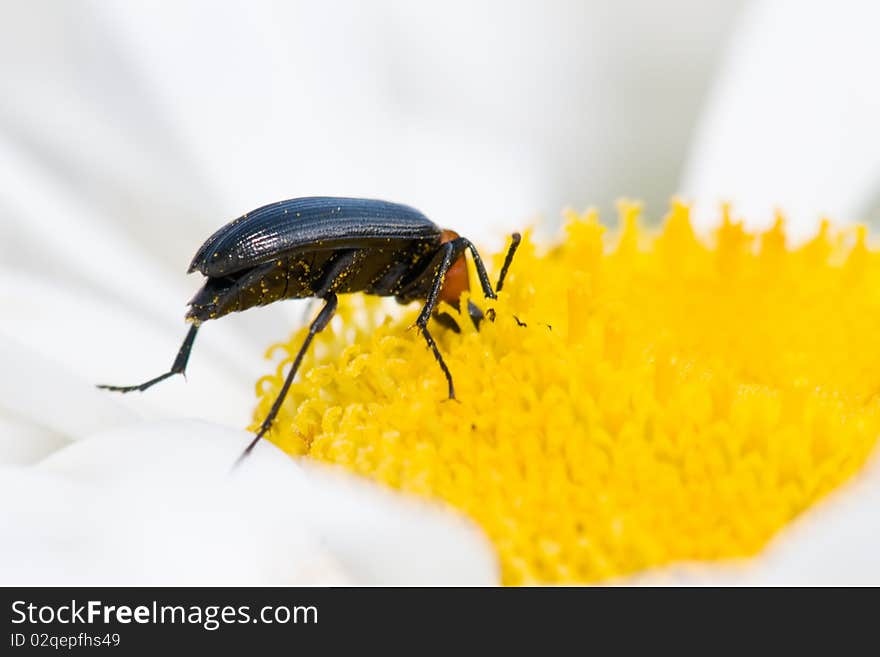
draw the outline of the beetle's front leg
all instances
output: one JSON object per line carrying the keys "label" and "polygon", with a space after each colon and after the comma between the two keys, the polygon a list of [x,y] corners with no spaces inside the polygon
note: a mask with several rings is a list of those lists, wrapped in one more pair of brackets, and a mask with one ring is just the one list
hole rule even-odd
{"label": "beetle's front leg", "polygon": [[521,234],[516,232],[511,234],[511,243],[505,256],[495,288],[496,293],[502,290],[505,279],[514,256],[521,242]]}
{"label": "beetle's front leg", "polygon": [[[494,291],[492,291],[484,265],[478,252],[472,243],[464,238],[459,238],[467,249],[471,252],[484,295],[488,298],[495,299],[502,288],[511,263],[521,241],[521,235],[514,232],[511,236],[511,242],[506,254]],[[477,328],[484,315],[479,309],[469,301],[469,309],[472,320]],[[486,313],[491,321],[495,321],[495,310],[491,307]]]}
{"label": "beetle's front leg", "polygon": [[96,385],[98,388],[125,393],[133,391],[144,391],[154,385],[176,374],[181,374],[185,375],[185,371],[198,329],[200,325],[194,323],[190,328],[169,371],[161,375],[141,384],[129,386],[120,386],[101,384]]}
{"label": "beetle's front leg", "polygon": [[515,253],[518,248],[521,241],[521,236],[518,232],[511,235],[511,244],[506,254],[505,259],[495,289],[493,290],[489,281],[488,275],[479,253],[476,248],[470,241],[465,238],[458,238],[454,241],[459,243],[465,248],[470,251],[472,256],[480,283],[485,297],[492,299],[497,298],[497,292],[501,290],[507,273]]}

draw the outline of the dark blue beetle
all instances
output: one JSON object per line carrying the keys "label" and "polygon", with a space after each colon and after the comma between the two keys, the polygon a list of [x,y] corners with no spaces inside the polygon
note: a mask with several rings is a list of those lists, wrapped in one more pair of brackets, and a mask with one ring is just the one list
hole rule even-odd
{"label": "dark blue beetle", "polygon": [[[208,279],[190,302],[186,318],[192,324],[169,372],[136,386],[98,386],[119,392],[142,391],[171,376],[184,373],[198,329],[203,322],[235,312],[289,298],[321,298],[326,303],[311,324],[307,336],[266,419],[242,456],[247,455],[272,425],[312,338],[327,326],[337,307],[337,294],[359,292],[382,296],[394,296],[399,303],[425,300],[416,323],[447,379],[449,399],[455,399],[452,377],[426,325],[440,300],[457,307],[461,294],[469,288],[465,251],[471,251],[484,296],[494,299],[503,282],[521,237],[514,234],[494,291],[491,286],[484,266],[474,245],[454,232],[440,229],[419,211],[404,205],[377,200],[328,197],[310,197],[282,201],[263,206],[232,221],[213,234],[196,253],[188,272],[200,271]],[[468,307],[472,319],[477,326],[483,315],[473,303]],[[458,325],[447,315],[435,316],[445,325],[458,331]]]}

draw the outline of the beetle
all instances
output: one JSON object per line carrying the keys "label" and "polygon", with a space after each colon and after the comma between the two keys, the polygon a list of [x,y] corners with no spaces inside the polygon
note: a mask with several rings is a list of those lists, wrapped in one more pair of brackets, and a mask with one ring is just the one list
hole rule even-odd
{"label": "beetle", "polygon": [[[184,374],[197,333],[202,323],[236,312],[290,298],[321,298],[325,303],[310,325],[308,333],[265,420],[239,459],[246,457],[272,425],[305,354],[315,335],[325,328],[337,309],[337,294],[360,292],[373,295],[392,296],[402,305],[421,299],[424,303],[415,324],[426,341],[446,379],[449,399],[456,399],[452,376],[427,326],[432,313],[445,327],[460,330],[448,314],[433,314],[440,300],[458,308],[460,296],[470,288],[465,253],[470,251],[484,296],[493,300],[501,288],[521,238],[514,232],[494,290],[476,247],[453,231],[440,229],[422,213],[408,206],[379,200],[335,197],[304,197],[264,205],[228,223],[210,236],[195,254],[187,273],[198,271],[208,278],[189,303],[186,320],[192,324],[168,372],[135,386],[102,385],[97,387],[124,393],[144,390],[176,374]],[[468,312],[476,327],[484,317],[478,307],[469,302]]]}

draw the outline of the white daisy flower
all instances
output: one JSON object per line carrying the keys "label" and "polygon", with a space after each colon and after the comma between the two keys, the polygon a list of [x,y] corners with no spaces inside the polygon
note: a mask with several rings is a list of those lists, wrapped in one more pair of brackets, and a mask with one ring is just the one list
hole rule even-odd
{"label": "white daisy flower", "polygon": [[[184,335],[183,305],[199,284],[183,272],[197,246],[221,223],[269,200],[326,193],[383,197],[410,203],[476,241],[497,240],[534,212],[637,192],[658,203],[674,186],[688,143],[692,146],[682,190],[706,203],[735,198],[751,216],[768,216],[772,203],[793,209],[793,229],[808,232],[818,211],[854,219],[870,211],[880,174],[873,136],[880,94],[864,77],[878,45],[862,34],[876,10],[861,4],[752,3],[730,45],[696,134],[690,131],[738,2],[704,3],[681,1],[663,7],[665,35],[657,37],[658,9],[646,3],[609,10],[603,3],[538,3],[408,5],[249,2],[248,9],[197,1],[154,7],[88,2],[6,6],[0,19],[0,483],[5,504],[0,512],[0,582],[7,584],[490,584],[498,582],[497,558],[474,525],[451,511],[285,455],[265,441],[232,475],[228,469],[248,440],[255,381],[266,368],[263,351],[302,323],[304,304],[280,304],[210,323],[199,337],[187,372],[141,395],[118,396],[95,389],[94,383],[136,383],[165,371]],[[783,535],[746,573],[712,568],[702,581],[878,583],[876,500],[876,467]],[[678,568],[660,576],[688,581]]]}

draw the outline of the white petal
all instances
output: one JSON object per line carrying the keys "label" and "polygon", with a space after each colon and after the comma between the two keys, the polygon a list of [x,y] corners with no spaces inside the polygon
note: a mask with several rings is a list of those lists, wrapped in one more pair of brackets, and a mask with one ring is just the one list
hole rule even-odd
{"label": "white petal", "polygon": [[880,5],[866,2],[806,2],[788,1],[752,3],[730,48],[716,86],[705,111],[681,189],[698,204],[695,220],[705,229],[718,221],[718,200],[728,199],[752,227],[768,226],[772,221],[775,206],[785,209],[795,239],[812,234],[823,212],[841,221],[867,219],[868,205],[880,189],[880,137],[876,122],[880,112],[880,85],[876,85],[876,64],[880,59],[880,41],[876,37],[876,27],[880,19]]}
{"label": "white petal", "polygon": [[[40,470],[103,491],[102,512],[109,519],[94,531],[113,541],[122,559],[135,560],[131,572],[166,573],[177,575],[196,571],[205,582],[210,579],[276,583],[299,581],[315,567],[307,555],[318,554],[320,563],[335,563],[334,572],[358,584],[484,584],[497,582],[497,567],[487,542],[471,524],[449,511],[392,493],[349,475],[304,467],[267,442],[260,445],[230,476],[230,467],[252,435],[199,422],[164,422],[138,425],[104,433],[55,453],[40,465]],[[165,561],[207,560],[194,571],[183,563],[171,566]],[[126,563],[117,566],[119,582],[129,573]],[[135,547],[141,544],[151,545],[151,555]]]}
{"label": "white petal", "polygon": [[[25,405],[29,416],[36,417],[49,405],[75,406],[78,413],[87,419],[93,413],[98,424],[84,427],[86,434],[105,427],[100,422],[104,412],[112,406],[124,405],[134,413],[141,414],[201,417],[242,427],[249,423],[255,401],[254,387],[260,368],[269,372],[271,367],[255,347],[251,351],[252,361],[247,374],[237,374],[225,350],[219,350],[213,325],[207,326],[196,341],[186,379],[173,377],[144,393],[121,394],[95,389],[96,383],[135,384],[167,371],[187,330],[187,325],[180,321],[178,331],[170,331],[96,295],[83,288],[57,283],[52,284],[28,275],[0,268],[0,304],[16,311],[0,316],[0,335],[23,345],[31,352],[43,357],[32,368],[23,354],[9,354],[15,366],[0,371],[0,388],[14,394],[18,404]],[[66,427],[62,424],[52,425],[61,432],[82,433],[76,424]],[[55,378],[63,388],[52,387],[52,396],[47,388]]]}
{"label": "white petal", "polygon": [[499,566],[492,547],[480,530],[462,516],[415,498],[405,497],[351,476],[341,470],[304,462],[312,496],[321,503],[307,506],[304,511],[309,521],[338,560],[362,583],[376,585],[497,585],[500,579]]}
{"label": "white petal", "polygon": [[16,503],[5,506],[0,516],[4,541],[0,548],[0,582],[7,585],[191,585],[292,584],[341,584],[349,580],[301,523],[290,517],[276,518],[277,525],[269,524],[264,514],[245,515],[243,502],[229,490],[157,480],[150,487],[142,480],[128,483],[120,480],[111,487],[96,486],[33,469],[0,470],[0,494]]}
{"label": "white petal", "polygon": [[4,410],[0,408],[0,465],[23,465],[36,463],[58,449],[70,442],[65,436],[25,420],[15,417]]}
{"label": "white petal", "polygon": [[678,564],[621,579],[619,583],[641,585],[670,585],[825,586],[839,586],[880,585],[880,515],[876,512],[880,505],[880,457],[875,457],[863,472],[824,501],[806,511],[788,527],[784,528],[763,552],[752,559]]}
{"label": "white petal", "polygon": [[[217,190],[181,148],[177,131],[168,122],[165,109],[148,91],[124,43],[116,43],[117,31],[102,19],[103,6],[88,2],[75,6],[56,0],[41,5],[3,5],[0,21],[0,128],[10,139],[0,147],[29,153],[24,170],[30,179],[35,173],[52,181],[41,181],[42,190],[64,199],[75,196],[77,210],[87,203],[90,215],[107,224],[114,234],[126,234],[172,272],[182,274],[193,251],[218,222]],[[0,197],[20,193],[4,184],[0,189]],[[37,223],[50,224],[59,217],[37,215]],[[7,253],[3,255],[24,262],[27,254]],[[41,266],[51,268],[57,263],[44,257]],[[0,173],[19,174],[0,167]],[[85,12],[91,19],[82,21]]]}
{"label": "white petal", "polygon": [[810,511],[782,533],[759,561],[757,570],[749,579],[749,583],[764,585],[830,585],[835,586],[880,585],[880,474],[880,458],[875,458],[872,464],[852,482]]}
{"label": "white petal", "polygon": [[40,163],[32,152],[19,148],[10,140],[3,140],[0,150],[0,180],[4,181],[0,199],[7,219],[2,227],[4,239],[16,241],[21,247],[5,255],[3,265],[14,261],[18,268],[28,264],[57,278],[66,273],[114,296],[118,303],[170,318],[171,300],[182,298],[186,290],[183,277],[176,279],[168,273],[128,236],[120,222],[102,221],[96,208],[52,175],[52,171]]}
{"label": "white petal", "polygon": [[90,558],[100,559],[89,544],[90,533],[93,529],[86,496],[82,487],[28,467],[2,466],[0,470],[0,493],[5,501],[0,512],[0,534],[4,539],[0,544],[0,585],[63,584],[71,582],[72,577],[89,577],[88,566]]}
{"label": "white petal", "polygon": [[25,432],[33,439],[38,427],[52,436],[38,439],[44,447],[71,439],[81,438],[96,431],[130,422],[135,416],[113,398],[99,391],[54,362],[24,346],[0,335],[0,362],[4,363],[0,377],[0,417],[7,417],[19,424],[29,424],[32,430]]}
{"label": "white petal", "polygon": [[[42,574],[39,560],[23,572],[6,573],[1,580],[23,583],[76,583],[125,585],[268,584],[341,584],[350,580],[300,517],[296,503],[286,504],[287,480],[297,475],[295,463],[277,450],[263,450],[253,461],[260,474],[254,485],[240,486],[228,475],[230,466],[250,435],[194,422],[140,424],[104,433],[53,454],[34,470],[37,476],[50,476],[54,484],[21,486],[20,481],[9,485],[27,492],[12,515],[13,526],[3,535],[15,538],[1,549],[25,554],[34,540],[46,541],[58,547],[44,554],[48,574]],[[58,487],[70,488],[63,497],[57,493]],[[57,526],[57,535],[45,527]],[[0,564],[16,563],[4,557]]]}

